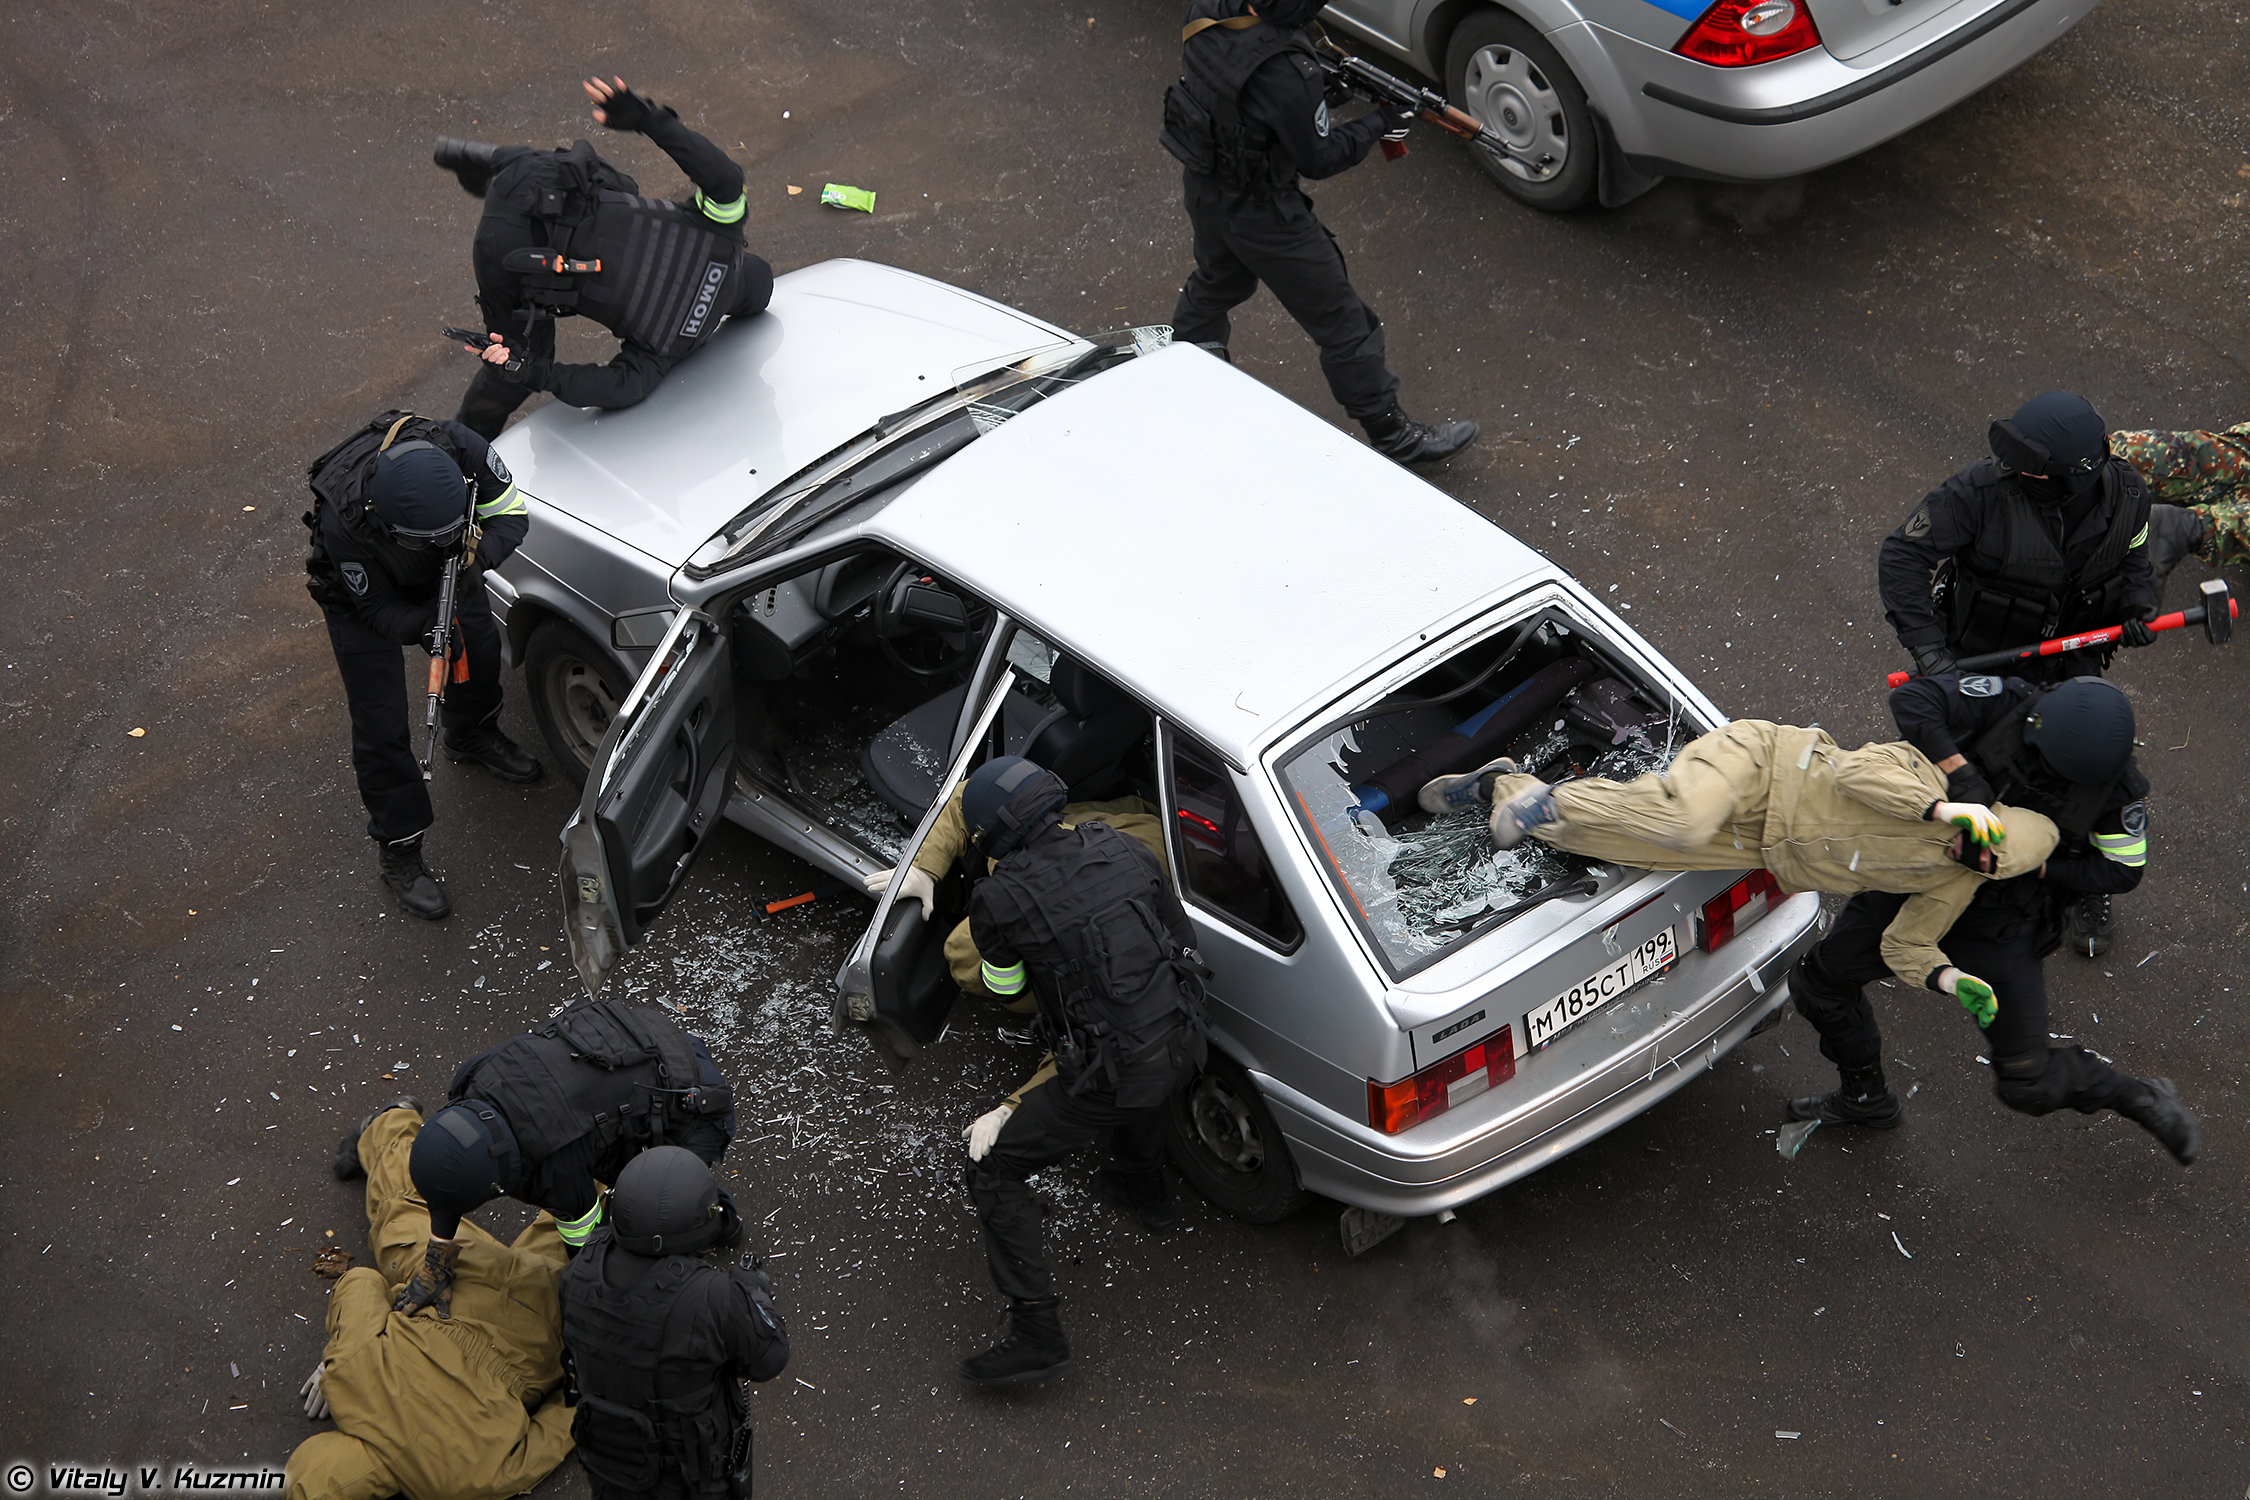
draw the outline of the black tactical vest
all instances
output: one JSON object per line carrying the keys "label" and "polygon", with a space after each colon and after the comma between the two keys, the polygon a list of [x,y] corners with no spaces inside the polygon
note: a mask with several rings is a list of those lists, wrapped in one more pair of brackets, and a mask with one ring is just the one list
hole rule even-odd
{"label": "black tactical vest", "polygon": [[697,1057],[681,1029],[654,1011],[613,1000],[576,1003],[538,1029],[511,1039],[464,1063],[449,1085],[449,1100],[474,1095],[498,1108],[516,1137],[526,1168],[592,1132],[599,1153],[622,1141],[640,1147],[660,1144],[694,1117],[723,1115],[733,1107],[730,1087],[702,1084]]}
{"label": "black tactical vest", "polygon": [[1311,61],[1316,56],[1303,30],[1287,30],[1265,23],[1244,26],[1238,0],[1194,0],[1189,9],[1188,34],[1183,43],[1183,76],[1167,91],[1160,143],[1191,172],[1213,178],[1241,192],[1288,186],[1296,176],[1295,166],[1270,128],[1241,114],[1238,97],[1253,72],[1275,56],[1294,51]]}
{"label": "black tactical vest", "polygon": [[666,1325],[675,1302],[699,1277],[726,1274],[690,1256],[666,1256],[629,1292],[609,1286],[606,1269],[612,1259],[627,1256],[603,1229],[565,1271],[561,1285],[561,1333],[572,1360],[578,1392],[572,1435],[584,1467],[602,1484],[624,1493],[643,1494],[659,1489],[723,1496],[729,1491],[731,1472],[747,1472],[749,1455],[736,1449],[737,1432],[747,1436],[747,1410],[737,1382],[714,1367],[698,1368],[664,1358]]}
{"label": "black tactical vest", "polygon": [[310,534],[310,548],[306,559],[307,589],[316,602],[348,607],[354,602],[321,538],[324,510],[370,554],[409,598],[425,588],[434,599],[445,558],[434,551],[413,552],[400,548],[366,517],[365,490],[378,454],[388,447],[415,440],[430,441],[451,453],[435,421],[396,409],[384,412],[309,464],[306,475],[315,505],[300,517]]}
{"label": "black tactical vest", "polygon": [[1025,963],[1040,1004],[1040,1022],[1062,1082],[1074,1096],[1099,1086],[1114,1090],[1118,1105],[1132,1109],[1162,1102],[1178,1077],[1204,1061],[1204,970],[1175,940],[1168,917],[1185,926],[1185,917],[1146,847],[1106,823],[1088,822],[1071,829],[1054,827],[1000,862],[991,875],[1015,910],[1002,936]]}
{"label": "black tactical vest", "polygon": [[2102,543],[2074,576],[2043,521],[2041,508],[2010,475],[1989,489],[1991,513],[1974,547],[1956,556],[1947,599],[1947,639],[1958,656],[1983,654],[2117,623],[2125,594],[2121,566],[2140,524],[2135,491],[2139,481],[2117,460],[2110,461],[2101,473],[2102,504],[2111,507],[2111,521]]}

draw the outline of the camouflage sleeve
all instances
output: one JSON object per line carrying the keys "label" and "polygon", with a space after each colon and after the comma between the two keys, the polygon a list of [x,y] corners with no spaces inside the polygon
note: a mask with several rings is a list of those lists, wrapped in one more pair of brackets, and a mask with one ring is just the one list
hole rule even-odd
{"label": "camouflage sleeve", "polygon": [[2155,501],[2181,505],[2196,505],[2233,500],[2250,477],[2250,421],[2219,431],[2122,431],[2111,434],[2111,451],[2140,473]]}

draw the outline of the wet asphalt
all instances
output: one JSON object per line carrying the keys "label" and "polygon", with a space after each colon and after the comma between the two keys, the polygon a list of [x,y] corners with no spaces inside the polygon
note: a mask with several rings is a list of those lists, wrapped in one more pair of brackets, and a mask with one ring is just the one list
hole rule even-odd
{"label": "wet asphalt", "polygon": [[[341,693],[300,572],[303,463],[386,405],[448,413],[469,373],[436,329],[470,315],[472,203],[426,160],[436,133],[541,143],[589,132],[574,78],[598,67],[672,102],[749,166],[751,241],[782,269],[847,254],[903,265],[1081,328],[1163,319],[1189,262],[1173,167],[1152,139],[1174,53],[1172,8],[1140,3],[223,5],[24,7],[0,13],[0,217],[13,378],[0,383],[0,1025],[1,1463],[278,1462],[311,1430],[293,1396],[323,1343],[315,1247],[364,1248],[361,1206],[326,1163],[347,1124],[396,1091],[438,1096],[454,1061],[571,998],[550,872],[570,795],[441,769],[433,850],[459,910],[441,926],[406,919],[379,888],[351,782]],[[1780,1101],[1831,1077],[1795,1019],[1626,1127],[1516,1186],[1345,1261],[1330,1204],[1260,1229],[1193,1203],[1178,1234],[1153,1242],[1090,1199],[1081,1167],[1049,1174],[1075,1374],[1007,1400],[964,1393],[951,1366],[993,1332],[994,1308],[949,1143],[1029,1062],[973,1015],[905,1078],[823,1024],[829,978],[866,912],[844,900],[757,921],[756,904],[814,883],[805,867],[732,830],[620,985],[695,1017],[745,1097],[732,1183],[758,1225],[796,1341],[789,1372],[755,1394],[760,1494],[1322,1494],[2235,1496],[2250,1479],[2250,1298],[2241,1279],[2245,1156],[2243,657],[2186,635],[2122,660],[2152,780],[2153,861],[2105,960],[2052,959],[2054,1029],[2179,1085],[2205,1122],[2206,1158],[2187,1172],[2115,1117],[2023,1119],[1995,1102],[1971,1026],[1930,995],[1877,991],[1909,1123],[1881,1138],[1821,1131],[1792,1163],[1773,1149]],[[1411,411],[1478,418],[1486,437],[1435,481],[1601,589],[1729,711],[1884,737],[1880,674],[1900,662],[1874,596],[1874,546],[1933,481],[1979,455],[1986,421],[2045,387],[2083,390],[2116,426],[2216,426],[2245,412],[2244,199],[2250,188],[2250,49],[2230,8],[2113,0],[2058,46],[1950,114],[1843,167],[1763,189],[1671,183],[1626,209],[1550,219],[1514,207],[1440,139],[1314,189],[1389,337]],[[1333,419],[1311,347],[1265,298],[1242,315],[1234,348],[1252,373]],[[827,180],[877,189],[871,217],[815,206]],[[643,142],[609,140],[653,188],[671,183]],[[1372,523],[1335,550],[1417,545]],[[504,723],[537,742],[518,693]],[[568,1465],[540,1493],[584,1491]]]}

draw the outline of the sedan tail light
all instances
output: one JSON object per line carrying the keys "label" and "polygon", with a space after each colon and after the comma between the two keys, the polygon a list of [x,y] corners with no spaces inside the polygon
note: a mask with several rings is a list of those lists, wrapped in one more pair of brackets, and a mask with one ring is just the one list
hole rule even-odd
{"label": "sedan tail light", "polygon": [[1719,67],[1741,67],[1770,62],[1820,46],[1822,42],[1803,0],[1717,0],[1672,49],[1679,55]]}
{"label": "sedan tail light", "polygon": [[1368,1082],[1369,1124],[1387,1134],[1398,1134],[1511,1079],[1515,1070],[1511,1029],[1503,1028],[1479,1042],[1396,1083]]}
{"label": "sedan tail light", "polygon": [[1740,932],[1759,920],[1783,894],[1774,876],[1768,870],[1760,869],[1749,873],[1725,891],[1704,904],[1698,915],[1697,945],[1706,952],[1715,952]]}

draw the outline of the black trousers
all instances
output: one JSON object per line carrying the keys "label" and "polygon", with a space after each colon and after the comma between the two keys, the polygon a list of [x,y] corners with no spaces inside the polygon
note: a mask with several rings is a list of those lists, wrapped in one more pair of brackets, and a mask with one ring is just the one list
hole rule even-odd
{"label": "black trousers", "polygon": [[1027,1093],[983,1160],[968,1164],[967,1185],[983,1225],[989,1268],[997,1289],[1014,1300],[1036,1300],[1052,1295],[1053,1283],[1043,1246],[1040,1209],[1026,1188],[1026,1179],[1045,1167],[1090,1146],[1104,1129],[1112,1131],[1111,1151],[1119,1169],[1147,1181],[1151,1197],[1162,1191],[1162,1103],[1138,1108],[1121,1108],[1109,1092],[1097,1090],[1073,1099],[1059,1080],[1051,1080]]}
{"label": "black trousers", "polygon": [[[427,656],[415,655],[411,694],[399,644],[378,634],[348,610],[323,609],[337,665],[347,695],[352,733],[352,756],[360,794],[369,814],[368,833],[377,840],[393,841],[421,833],[434,822],[432,803],[420,770],[418,736],[422,726]],[[457,591],[456,610],[467,655],[469,680],[447,685],[441,710],[441,721],[448,730],[467,729],[496,717],[502,704],[500,640],[482,580],[471,574]]]}
{"label": "black trousers", "polygon": [[[1995,885],[1983,889],[1942,940],[1956,966],[1994,986],[1997,1014],[1983,1033],[1999,1099],[2011,1108],[2036,1116],[2067,1107],[2086,1114],[2115,1106],[2134,1091],[2134,1081],[2082,1047],[2050,1047],[2043,960],[2038,956],[2044,923],[2036,905],[2027,911],[2007,888]],[[1863,892],[1846,904],[1829,934],[1795,969],[1791,982],[1796,1009],[1819,1031],[1821,1052],[1842,1069],[1865,1069],[1880,1061],[1881,1036],[1864,986],[1889,975],[1879,951],[1882,932],[1906,901],[1903,895]]]}
{"label": "black trousers", "polygon": [[1252,296],[1262,281],[1321,349],[1321,366],[1334,395],[1349,416],[1362,422],[1384,414],[1396,401],[1398,382],[1385,363],[1386,348],[1382,322],[1351,287],[1344,257],[1332,234],[1316,217],[1311,200],[1294,186],[1261,196],[1241,193],[1187,173],[1184,193],[1197,265],[1181,292],[1172,318],[1176,339],[1182,342],[1226,344],[1230,333],[1229,311]]}

